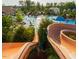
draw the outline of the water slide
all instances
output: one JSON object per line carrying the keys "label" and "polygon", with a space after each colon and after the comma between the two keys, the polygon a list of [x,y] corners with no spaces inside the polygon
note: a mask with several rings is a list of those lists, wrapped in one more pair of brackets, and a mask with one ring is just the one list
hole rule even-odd
{"label": "water slide", "polygon": [[16,43],[2,43],[2,51],[3,49],[2,54],[2,59],[27,59],[32,49],[36,47],[37,46],[39,41],[38,33],[39,32],[35,31],[35,35],[33,41],[31,42],[25,42],[21,43],[23,42],[19,43],[20,42]]}
{"label": "water slide", "polygon": [[[52,46],[52,48],[53,46],[55,50],[60,57],[62,59],[75,59],[75,54],[76,56],[75,51],[76,47],[75,44],[76,44],[75,40],[72,39],[67,37],[63,34],[64,30],[66,32],[70,31],[68,32],[74,32],[75,34],[75,25],[61,24],[53,24],[49,25],[47,29],[48,31],[48,36],[47,34],[48,40]],[[34,48],[38,45],[39,41],[38,30],[35,30],[35,34],[34,38],[32,42],[25,42],[21,43],[23,42],[19,43],[20,42],[16,43],[3,43],[2,46],[3,44],[2,48],[3,52],[2,50],[2,56],[3,58],[1,59],[27,59],[29,55],[33,48]],[[39,26],[34,26],[36,27],[35,29],[39,29],[37,27],[38,27]],[[39,24],[38,25],[41,23],[39,21]]]}
{"label": "water slide", "polygon": [[61,24],[53,24],[49,25],[47,29],[48,33],[47,38],[48,36],[48,40],[54,49],[57,53],[59,55],[60,59],[76,59],[76,40],[74,40],[64,34],[64,32],[68,32],[75,33],[75,28],[76,30],[75,26],[76,27],[75,25],[64,24],[60,23]]}
{"label": "water slide", "polygon": [[[2,54],[2,58],[5,59],[28,59],[28,57],[33,48],[37,47],[38,43],[39,43],[39,39],[38,32],[39,25],[41,22],[42,17],[38,17],[36,21],[36,23],[34,27],[35,27],[35,33],[34,38],[32,42],[25,42],[21,43],[23,42],[19,43],[2,43],[2,51],[3,49]],[[37,22],[38,21],[40,22]]]}

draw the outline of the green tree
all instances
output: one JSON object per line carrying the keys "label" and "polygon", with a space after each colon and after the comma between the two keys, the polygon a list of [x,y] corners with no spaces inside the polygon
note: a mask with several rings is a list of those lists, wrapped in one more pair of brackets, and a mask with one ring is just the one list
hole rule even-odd
{"label": "green tree", "polygon": [[44,49],[45,49],[45,46],[47,42],[47,26],[52,23],[53,23],[53,22],[46,18],[47,19],[43,19],[41,25],[40,23],[39,31],[40,43],[40,47]]}
{"label": "green tree", "polygon": [[31,27],[26,28],[22,26],[19,28],[18,29],[16,32],[14,36],[14,40],[12,41],[17,42],[23,42],[32,41],[34,36],[34,29],[35,28]]}
{"label": "green tree", "polygon": [[16,18],[17,22],[21,22],[23,20],[23,16],[22,11],[18,10],[16,12]]}
{"label": "green tree", "polygon": [[60,14],[62,14],[65,9],[64,7],[64,3],[62,1],[61,4],[60,2],[58,7],[60,10]]}
{"label": "green tree", "polygon": [[41,7],[39,2],[37,2],[37,11],[40,11]]}
{"label": "green tree", "polygon": [[64,4],[65,9],[75,9],[76,7],[75,2],[68,2]]}
{"label": "green tree", "polygon": [[7,38],[7,34],[9,30],[10,32],[10,27],[12,24],[12,17],[9,15],[5,15],[7,16],[2,16],[2,41],[5,42]]}
{"label": "green tree", "polygon": [[[60,12],[61,16],[65,17],[66,18],[74,18],[75,20],[76,11],[76,7],[75,2],[68,2],[66,3],[61,3],[59,9],[60,7]],[[62,13],[62,11],[63,11],[63,12]]]}
{"label": "green tree", "polygon": [[51,3],[46,3],[46,7],[49,8],[53,6],[53,4]]}
{"label": "green tree", "polygon": [[34,2],[30,0],[25,0],[27,1],[22,1],[18,2],[22,5],[21,9],[24,13],[25,14],[29,12],[31,12],[35,10],[35,3]]}
{"label": "green tree", "polygon": [[3,28],[6,27],[10,27],[12,24],[12,17],[9,15],[5,15],[7,16],[2,16],[2,24]]}
{"label": "green tree", "polygon": [[54,7],[58,6],[57,5],[57,3],[54,3]]}

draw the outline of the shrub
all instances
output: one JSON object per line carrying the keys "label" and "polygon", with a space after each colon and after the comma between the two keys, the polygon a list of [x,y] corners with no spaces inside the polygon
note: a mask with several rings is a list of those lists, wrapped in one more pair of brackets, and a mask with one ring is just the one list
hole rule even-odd
{"label": "shrub", "polygon": [[7,33],[9,32],[10,28],[10,27],[12,24],[12,16],[8,15],[4,15],[6,16],[2,16],[2,42],[6,42],[7,40],[6,41],[7,37]]}
{"label": "shrub", "polygon": [[48,19],[43,19],[41,24],[40,25],[39,31],[40,43],[40,47],[44,49],[45,49],[45,47],[47,40],[47,26],[52,23],[54,23]]}
{"label": "shrub", "polygon": [[32,41],[34,36],[34,28],[32,27],[24,28],[22,25],[16,32],[16,34],[14,36],[14,42],[21,42]]}
{"label": "shrub", "polygon": [[23,13],[21,11],[17,10],[16,13],[16,18],[17,22],[21,22],[23,19]]}

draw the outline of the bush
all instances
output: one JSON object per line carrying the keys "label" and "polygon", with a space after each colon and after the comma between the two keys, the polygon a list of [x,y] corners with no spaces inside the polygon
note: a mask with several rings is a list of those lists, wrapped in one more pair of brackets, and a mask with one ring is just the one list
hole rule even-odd
{"label": "bush", "polygon": [[22,25],[16,32],[16,34],[14,36],[14,42],[21,42],[32,41],[34,36],[34,28],[32,27],[24,28]]}
{"label": "bush", "polygon": [[7,33],[9,32],[10,28],[10,27],[12,24],[12,16],[8,15],[4,15],[6,16],[2,16],[2,42],[6,42],[7,40],[6,41],[7,37]]}
{"label": "bush", "polygon": [[48,56],[48,58],[46,59],[61,59],[59,57],[52,46],[48,45],[50,46],[46,49],[46,53]]}
{"label": "bush", "polygon": [[21,22],[23,19],[23,13],[21,11],[17,10],[16,13],[16,18],[17,22]]}
{"label": "bush", "polygon": [[2,26],[5,27],[10,27],[12,24],[12,16],[8,15],[4,16],[2,16]]}
{"label": "bush", "polygon": [[46,18],[47,19],[43,19],[42,23],[40,25],[39,32],[40,44],[39,43],[40,46],[39,47],[43,49],[45,52],[47,56],[47,59],[59,59],[59,57],[52,47],[51,46],[47,39],[47,28],[49,24],[53,23],[54,22],[50,20]]}
{"label": "bush", "polygon": [[43,19],[42,23],[40,24],[39,33],[40,43],[40,47],[44,49],[45,49],[45,46],[48,41],[47,40],[47,26],[52,23],[54,23],[48,19]]}
{"label": "bush", "polygon": [[7,33],[6,42],[13,42],[13,39],[14,35],[13,31],[10,31]]}

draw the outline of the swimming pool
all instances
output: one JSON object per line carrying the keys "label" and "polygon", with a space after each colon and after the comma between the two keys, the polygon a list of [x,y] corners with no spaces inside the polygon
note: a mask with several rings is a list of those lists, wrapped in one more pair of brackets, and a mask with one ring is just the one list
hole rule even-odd
{"label": "swimming pool", "polygon": [[66,19],[65,23],[70,24],[76,24],[76,20],[68,19]]}
{"label": "swimming pool", "polygon": [[64,17],[58,16],[36,16],[38,17],[34,16],[25,16],[23,22],[27,23],[24,25],[28,26],[31,25],[38,26],[42,18],[45,17],[50,20],[51,20],[56,23],[60,23],[69,24],[76,24],[76,20],[68,19],[64,19]]}
{"label": "swimming pool", "polygon": [[76,20],[74,19],[64,19],[64,17],[58,16],[48,16],[47,18],[50,20],[54,21],[55,23],[59,23],[72,24],[76,24]]}

